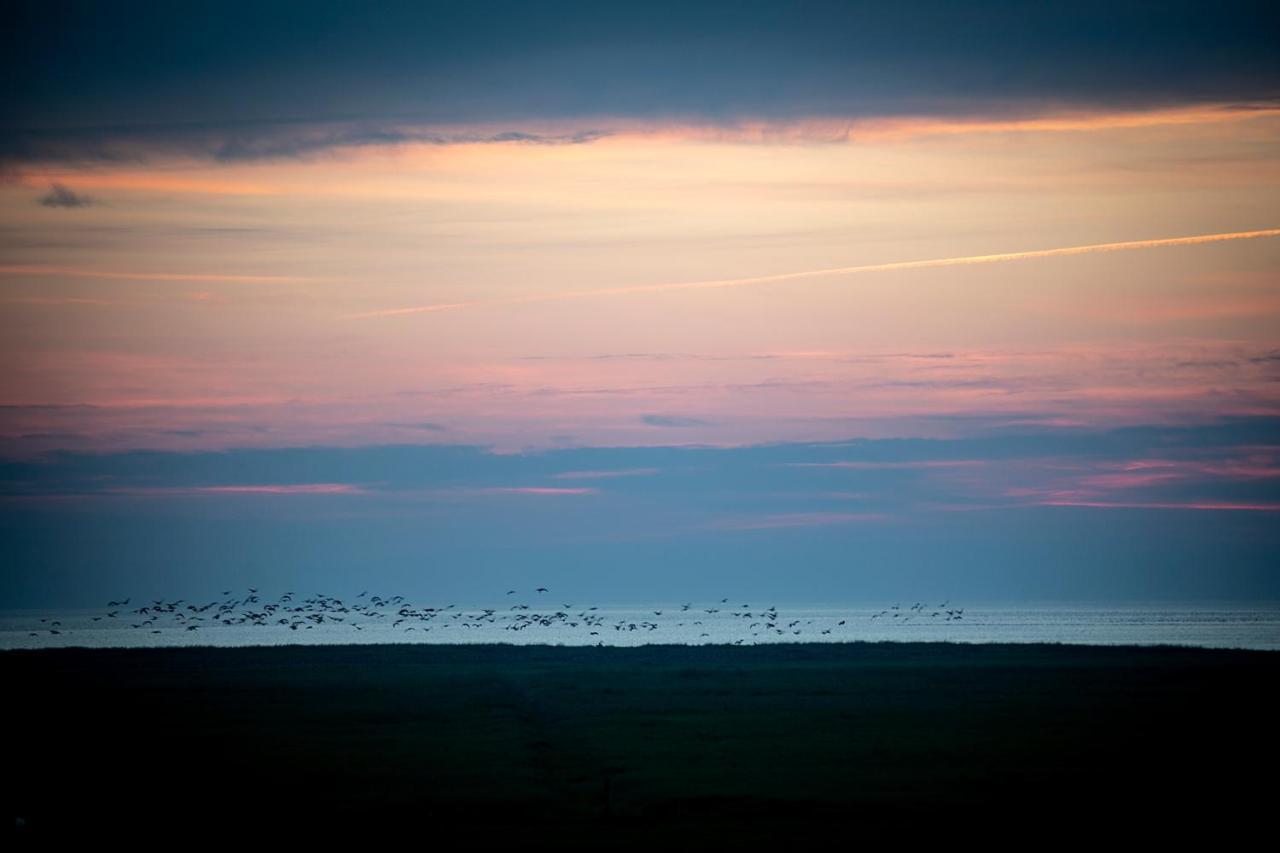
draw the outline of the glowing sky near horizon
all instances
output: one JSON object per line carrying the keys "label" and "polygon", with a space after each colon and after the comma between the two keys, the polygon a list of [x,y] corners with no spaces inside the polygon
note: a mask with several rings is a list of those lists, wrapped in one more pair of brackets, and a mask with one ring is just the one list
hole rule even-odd
{"label": "glowing sky near horizon", "polygon": [[[12,451],[50,448],[197,448],[416,440],[430,423],[432,440],[521,447],[698,442],[727,444],[905,434],[933,415],[1027,416],[1092,427],[1274,413],[1277,399],[1269,361],[1242,368],[1177,368],[1177,352],[1196,351],[1205,362],[1264,356],[1277,346],[1277,203],[1279,118],[1264,110],[1197,122],[1072,123],[1065,129],[1005,130],[852,141],[723,141],[673,133],[625,133],[574,146],[514,142],[338,151],[313,159],[230,165],[190,162],[64,167],[0,189],[0,221],[10,237],[0,269],[7,364],[0,391],[10,410],[3,439]],[[33,205],[49,180],[94,197],[88,206],[70,209]],[[1179,245],[1174,238],[1222,235],[1253,238]],[[684,420],[678,430],[644,421],[646,413]]]}
{"label": "glowing sky near horizon", "polygon": [[[731,27],[710,11],[577,9],[571,31],[508,3],[509,28],[455,8],[432,31],[411,3],[353,22],[339,5],[320,4],[295,33],[283,5],[238,9],[248,22],[172,9],[117,33],[137,54],[112,54],[93,35],[116,19],[103,9],[67,25],[63,76],[32,50],[10,55],[14,110],[0,130],[0,459],[13,468],[0,498],[17,507],[148,515],[169,501],[192,519],[337,506],[341,518],[474,515],[475,529],[525,530],[511,506],[535,503],[600,514],[617,542],[670,530],[786,537],[811,529],[847,531],[928,518],[1023,508],[1273,517],[1280,434],[1280,74],[1255,31],[1229,17],[1199,34],[1196,4],[1173,3],[1158,22],[1120,3],[1112,41],[1100,40],[1087,13],[1028,12],[1025,52],[1009,40],[1002,2],[970,20],[929,2],[918,27],[887,6],[746,4]],[[214,452],[275,454],[445,445],[509,456],[619,450],[524,475],[428,477],[400,487],[359,466],[193,476],[48,473],[69,460],[165,453],[177,470]],[[664,490],[669,468],[621,448],[750,449],[788,447],[750,503],[682,502]],[[883,442],[879,456],[806,460],[804,446],[853,440]],[[1044,443],[1014,463],[990,447],[970,458],[963,442],[1032,435]],[[1136,429],[1174,443],[1085,451],[1079,443]],[[166,53],[162,34],[212,28],[207,49]],[[895,455],[893,443],[926,440],[957,449],[925,459]],[[57,24],[33,4],[22,24],[35,44]],[[1213,452],[1194,452],[1196,429],[1214,434]],[[309,32],[344,34],[308,53]],[[966,49],[945,34],[956,27],[982,42]],[[610,515],[601,508],[622,494],[635,502]]]}

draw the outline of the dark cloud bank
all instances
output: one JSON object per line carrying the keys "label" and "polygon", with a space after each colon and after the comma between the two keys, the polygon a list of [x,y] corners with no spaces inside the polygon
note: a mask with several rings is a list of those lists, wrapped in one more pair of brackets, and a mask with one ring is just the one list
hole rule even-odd
{"label": "dark cloud bank", "polygon": [[[340,2],[98,3],[23,0],[8,12],[0,57],[0,156],[12,163],[57,159],[129,159],[176,151],[225,160],[310,155],[337,146],[462,141],[467,139],[404,128],[481,123],[506,125],[480,141],[588,142],[603,118],[677,119],[726,124],[745,119],[912,114],[1003,115],[1066,108],[1139,108],[1215,102],[1271,104],[1280,93],[1280,5],[1262,2],[1011,2],[701,2],[398,2],[370,6]],[[544,134],[533,126],[548,121],[579,123],[581,131]]]}

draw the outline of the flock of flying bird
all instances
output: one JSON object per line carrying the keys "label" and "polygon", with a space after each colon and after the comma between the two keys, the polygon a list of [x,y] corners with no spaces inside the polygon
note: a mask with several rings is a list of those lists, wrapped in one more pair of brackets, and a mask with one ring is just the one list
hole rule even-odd
{"label": "flock of flying bird", "polygon": [[[371,626],[387,626],[400,633],[495,628],[510,632],[538,631],[547,628],[576,629],[603,645],[611,633],[650,633],[675,626],[686,638],[696,631],[699,641],[712,637],[706,618],[739,620],[733,645],[806,635],[820,639],[849,624],[849,615],[832,625],[832,619],[786,618],[774,605],[764,608],[731,604],[728,598],[719,599],[718,605],[697,607],[691,602],[678,605],[678,609],[637,611],[601,612],[598,606],[575,608],[571,602],[552,608],[519,602],[500,608],[418,607],[399,595],[385,597],[365,591],[349,600],[321,593],[302,598],[290,591],[266,602],[255,587],[242,594],[224,591],[221,599],[200,603],[183,600],[155,600],[133,607],[129,598],[108,602],[105,613],[91,617],[93,623],[119,620],[134,630],[160,634],[170,631],[196,632],[235,626],[272,627],[302,632],[323,625],[362,631]],[[869,619],[902,625],[914,620],[948,622],[963,620],[964,610],[947,602],[934,606],[918,602],[907,607],[897,604],[870,615]],[[70,634],[59,619],[45,618],[40,631],[30,631],[30,636]],[[541,604],[550,590],[538,586],[533,599]],[[507,590],[508,601],[519,592]]]}

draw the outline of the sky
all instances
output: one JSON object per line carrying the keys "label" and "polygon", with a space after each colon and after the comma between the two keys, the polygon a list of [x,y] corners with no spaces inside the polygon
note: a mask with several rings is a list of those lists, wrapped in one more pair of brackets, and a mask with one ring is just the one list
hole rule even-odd
{"label": "sky", "polygon": [[760,594],[788,602],[877,602],[916,595],[989,601],[1280,600],[1280,265],[1280,13],[1269,3],[385,3],[17,3],[0,43],[0,608],[91,603],[124,595],[199,595],[235,584],[341,592],[371,588],[484,603],[509,587],[547,586],[613,603]]}

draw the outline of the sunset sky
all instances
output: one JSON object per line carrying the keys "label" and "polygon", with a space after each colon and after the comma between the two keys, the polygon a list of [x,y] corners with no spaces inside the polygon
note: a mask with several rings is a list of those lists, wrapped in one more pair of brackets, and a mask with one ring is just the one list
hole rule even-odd
{"label": "sunset sky", "polygon": [[1266,3],[637,3],[39,3],[21,3],[0,37],[0,404],[0,606],[95,601],[102,595],[214,590],[233,582],[342,591],[375,587],[480,601],[511,585],[537,583],[616,600],[672,600],[722,590],[810,601],[930,595],[1049,600],[1280,599],[1280,14]]}

